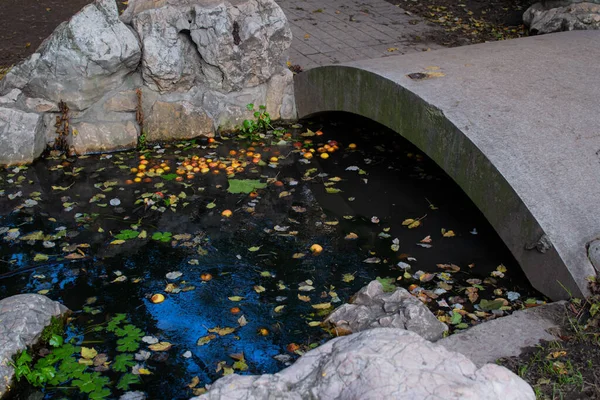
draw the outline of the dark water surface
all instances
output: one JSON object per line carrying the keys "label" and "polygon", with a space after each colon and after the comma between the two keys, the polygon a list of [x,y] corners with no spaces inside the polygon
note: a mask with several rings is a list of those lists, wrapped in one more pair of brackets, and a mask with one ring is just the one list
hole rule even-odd
{"label": "dark water surface", "polygon": [[[179,182],[156,176],[149,182],[126,184],[136,176],[129,170],[138,166],[140,152],[125,152],[68,160],[62,158],[41,160],[26,168],[10,168],[0,172],[0,299],[17,293],[40,292],[76,311],[68,333],[78,341],[114,357],[114,338],[105,337],[88,328],[122,312],[147,334],[174,345],[168,352],[154,352],[148,361],[139,363],[152,372],[131,389],[147,391],[152,399],[183,399],[193,396],[187,384],[197,375],[201,387],[221,377],[235,361],[230,355],[242,353],[249,369],[240,373],[276,373],[304,352],[328,339],[331,335],[310,321],[319,321],[333,309],[322,304],[339,305],[375,277],[392,277],[396,284],[409,288],[448,323],[457,306],[469,314],[451,324],[452,331],[518,309],[541,298],[527,282],[515,260],[472,203],[438,167],[398,135],[372,122],[335,114],[326,120],[303,121],[302,128],[290,129],[294,137],[282,146],[269,139],[252,145],[268,164],[269,157],[280,157],[275,166],[252,164],[252,157],[241,157],[250,164],[235,179],[258,179],[269,184],[253,199],[249,194],[229,194],[225,169]],[[228,163],[240,157],[239,150],[251,147],[249,140],[219,140],[211,146],[189,141],[150,149],[145,154],[150,166],[165,162],[170,168],[168,179],[182,161],[197,156]],[[306,162],[293,143],[308,140],[318,143],[336,140],[340,149],[325,159],[316,156]],[[504,311],[478,310],[480,299],[506,299]],[[116,234],[127,229],[146,232],[147,237],[126,240],[121,244],[112,244]],[[209,336],[215,327],[236,329],[198,346],[198,338]],[[77,398],[70,390],[47,389],[46,398]],[[307,128],[324,131],[324,136],[300,137]],[[154,305],[149,298],[157,292],[166,295],[166,301]],[[420,226],[411,229],[401,224],[407,219],[420,219]],[[151,238],[156,231],[173,234],[163,242]],[[325,249],[319,256],[311,255],[309,247],[316,243]],[[455,264],[460,270],[442,270],[437,264]],[[167,279],[166,273],[180,271],[178,279]],[[229,219],[220,215],[227,208],[234,213]],[[290,343],[299,346],[296,354],[288,351]],[[164,291],[170,282],[175,289],[176,293]],[[204,282],[201,275],[211,273],[212,279]],[[452,231],[455,236],[443,237],[443,231]],[[358,237],[352,241],[346,238],[352,232]]]}

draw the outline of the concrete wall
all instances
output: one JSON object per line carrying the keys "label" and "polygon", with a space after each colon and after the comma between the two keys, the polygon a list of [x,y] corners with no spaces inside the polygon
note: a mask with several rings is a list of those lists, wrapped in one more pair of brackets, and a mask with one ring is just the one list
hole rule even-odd
{"label": "concrete wall", "polygon": [[[295,82],[296,101],[300,118],[325,111],[344,111],[361,115],[386,125],[411,141],[443,168],[469,196],[490,222],[522,267],[533,286],[554,300],[587,294],[587,277],[597,273],[587,256],[587,244],[600,236],[600,82],[600,45],[600,31],[589,32],[571,32],[394,57],[312,69],[297,76]],[[430,74],[426,79],[413,80],[408,75],[414,73]]]}

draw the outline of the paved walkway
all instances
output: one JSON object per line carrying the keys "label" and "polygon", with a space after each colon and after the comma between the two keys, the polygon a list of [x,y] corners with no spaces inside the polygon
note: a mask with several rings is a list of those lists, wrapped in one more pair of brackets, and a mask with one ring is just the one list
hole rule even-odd
{"label": "paved walkway", "polygon": [[290,63],[299,65],[305,70],[316,66],[423,51],[442,47],[422,39],[426,33],[438,28],[427,25],[426,21],[399,8],[383,0],[276,0],[287,15],[294,37],[290,53]]}

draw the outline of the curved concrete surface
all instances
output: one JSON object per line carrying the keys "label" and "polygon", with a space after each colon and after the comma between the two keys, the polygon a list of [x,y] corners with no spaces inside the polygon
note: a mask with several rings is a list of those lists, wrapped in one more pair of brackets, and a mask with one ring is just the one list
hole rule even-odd
{"label": "curved concrete surface", "polygon": [[[597,274],[587,254],[587,246],[600,236],[600,62],[600,31],[577,31],[498,42],[315,68],[296,76],[295,85],[297,107],[300,118],[326,111],[345,111],[364,116],[379,122],[400,133],[434,160],[455,180],[487,218],[519,262],[534,287],[553,299],[563,299],[588,293],[586,277]],[[409,73],[433,73],[428,79],[412,80]]]}

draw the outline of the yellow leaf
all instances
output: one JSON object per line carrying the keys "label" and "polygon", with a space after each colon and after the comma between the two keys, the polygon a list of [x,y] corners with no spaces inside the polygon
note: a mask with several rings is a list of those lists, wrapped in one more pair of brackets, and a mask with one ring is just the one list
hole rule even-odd
{"label": "yellow leaf", "polygon": [[168,342],[160,342],[150,345],[149,348],[150,350],[159,352],[160,351],[167,351],[172,348],[172,344]]}
{"label": "yellow leaf", "polygon": [[421,225],[421,222],[417,220],[418,221],[415,221],[408,225],[408,228],[411,229],[416,228]]}
{"label": "yellow leaf", "polygon": [[305,302],[310,302],[311,300],[309,296],[306,296],[298,294],[298,299]]}
{"label": "yellow leaf", "polygon": [[281,312],[285,307],[285,305],[281,305],[276,307],[275,307],[274,311],[277,313]]}
{"label": "yellow leaf", "polygon": [[197,343],[195,343],[199,346],[202,346],[207,344],[212,340],[216,338],[216,335],[212,334],[209,334],[198,339]]}
{"label": "yellow leaf", "polygon": [[331,307],[331,303],[321,303],[319,304],[314,304],[311,306],[315,309],[327,309]]}
{"label": "yellow leaf", "polygon": [[93,348],[82,347],[81,350],[81,355],[83,358],[91,360],[92,359],[98,354],[96,350]]}
{"label": "yellow leaf", "polygon": [[451,230],[449,230],[443,233],[443,237],[454,237],[455,235],[455,233]]}
{"label": "yellow leaf", "polygon": [[93,365],[93,361],[89,359],[82,358],[78,360],[79,365],[80,364],[83,364],[89,366]]}
{"label": "yellow leaf", "polygon": [[358,235],[355,233],[352,232],[350,233],[345,236],[345,240],[354,240],[358,238]]}
{"label": "yellow leaf", "polygon": [[257,293],[261,293],[265,291],[266,290],[263,286],[257,285],[253,287],[255,288],[254,289]]}
{"label": "yellow leaf", "polygon": [[308,325],[312,327],[320,326],[322,324],[318,321],[311,321],[307,323],[309,324]]}
{"label": "yellow leaf", "polygon": [[45,290],[41,290],[37,292],[38,294],[43,295],[47,295],[45,294],[49,293],[49,290],[47,289],[43,289]]}
{"label": "yellow leaf", "polygon": [[403,226],[407,226],[415,222],[415,220],[413,219],[405,219],[402,223]]}
{"label": "yellow leaf", "polygon": [[295,253],[292,257],[292,258],[297,259],[305,257],[305,254],[303,253]]}
{"label": "yellow leaf", "polygon": [[192,388],[196,387],[200,382],[200,378],[199,380],[198,376],[194,376],[191,381],[187,386],[188,388]]}
{"label": "yellow leaf", "polygon": [[220,336],[224,336],[230,334],[234,332],[236,328],[231,327],[219,328],[221,327],[216,327],[208,330],[210,331],[208,332],[216,333]]}
{"label": "yellow leaf", "polygon": [[138,371],[139,374],[142,375],[149,375],[153,373],[147,369],[143,368],[140,368]]}
{"label": "yellow leaf", "polygon": [[111,242],[110,241],[110,245],[119,245],[125,243],[125,240],[119,239],[117,240],[115,240]]}
{"label": "yellow leaf", "polygon": [[244,299],[244,297],[238,296],[232,296],[227,298],[231,301],[238,302]]}

